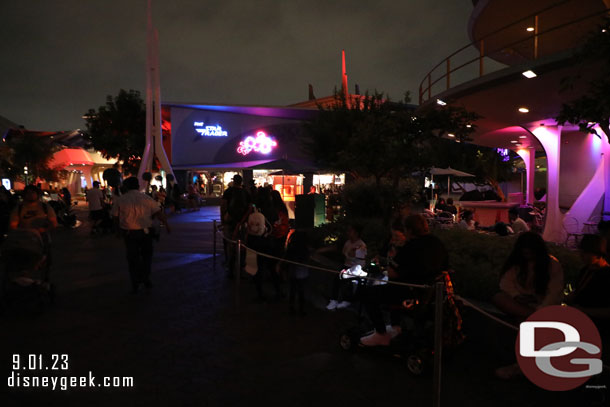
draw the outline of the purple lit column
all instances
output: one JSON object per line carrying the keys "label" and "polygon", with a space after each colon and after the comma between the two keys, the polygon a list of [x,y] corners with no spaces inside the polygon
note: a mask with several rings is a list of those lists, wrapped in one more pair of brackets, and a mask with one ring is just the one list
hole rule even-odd
{"label": "purple lit column", "polygon": [[563,215],[559,208],[559,188],[560,166],[561,132],[562,126],[539,126],[530,129],[533,135],[539,140],[543,147],[547,157],[547,204],[545,226],[543,236],[544,240],[562,243],[565,239],[565,232],[563,228]]}
{"label": "purple lit column", "polygon": [[610,220],[610,146],[608,142],[608,138],[600,128],[598,131],[602,138],[601,142],[602,146],[602,156],[604,171],[604,184],[605,188],[602,219],[606,221]]}
{"label": "purple lit column", "polygon": [[518,155],[522,158],[525,164],[526,172],[526,204],[533,204],[535,200],[534,195],[535,171],[536,170],[535,163],[535,148],[529,148],[527,149],[520,149],[516,151]]}

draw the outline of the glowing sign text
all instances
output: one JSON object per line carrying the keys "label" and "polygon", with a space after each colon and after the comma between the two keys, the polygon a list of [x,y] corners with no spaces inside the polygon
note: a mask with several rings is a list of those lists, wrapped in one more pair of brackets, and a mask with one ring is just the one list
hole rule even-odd
{"label": "glowing sign text", "polygon": [[228,137],[228,132],[223,130],[221,126],[217,125],[215,126],[204,126],[204,122],[194,122],[195,129],[201,136],[214,137]]}
{"label": "glowing sign text", "polygon": [[497,153],[501,156],[503,157],[503,161],[505,162],[510,160],[510,157],[508,149],[497,148]]}
{"label": "glowing sign text", "polygon": [[250,136],[246,137],[243,141],[240,142],[237,152],[245,156],[246,155],[253,151],[264,154],[269,154],[273,148],[277,147],[277,142],[268,137],[264,132],[260,131],[256,133],[256,137]]}

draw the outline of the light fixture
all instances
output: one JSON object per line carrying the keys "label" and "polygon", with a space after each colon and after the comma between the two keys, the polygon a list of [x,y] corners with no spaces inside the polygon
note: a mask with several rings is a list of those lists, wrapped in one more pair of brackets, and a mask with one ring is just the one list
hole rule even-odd
{"label": "light fixture", "polygon": [[447,103],[440,99],[437,99],[436,102],[438,105],[445,106]]}
{"label": "light fixture", "polygon": [[473,126],[470,124],[466,124],[467,129],[468,128],[471,128]]}
{"label": "light fixture", "polygon": [[529,109],[525,107],[522,107],[518,108],[518,111],[522,113],[528,113],[529,111]]}
{"label": "light fixture", "polygon": [[447,136],[453,138],[455,137],[455,134],[451,133],[448,133]]}
{"label": "light fixture", "polygon": [[537,74],[531,70],[527,70],[523,72],[522,71],[522,75],[529,79],[529,78],[533,78],[537,76]]}
{"label": "light fixture", "polygon": [[519,140],[511,140],[511,143],[515,144],[520,142],[517,141]]}
{"label": "light fixture", "polygon": [[536,29],[535,28],[530,26],[531,27],[527,27],[526,30],[528,32],[532,32]]}
{"label": "light fixture", "polygon": [[522,135],[518,137],[521,139],[524,139],[528,137],[526,135]]}
{"label": "light fixture", "polygon": [[606,31],[606,29],[602,29],[602,33],[605,33]]}

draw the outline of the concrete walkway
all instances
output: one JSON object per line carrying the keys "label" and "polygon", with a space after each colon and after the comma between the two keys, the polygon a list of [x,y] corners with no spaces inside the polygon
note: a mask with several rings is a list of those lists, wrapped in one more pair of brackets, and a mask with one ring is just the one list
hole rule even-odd
{"label": "concrete walkway", "polygon": [[[401,360],[376,352],[347,353],[338,347],[340,332],[357,323],[356,315],[349,311],[329,312],[321,308],[320,299],[310,305],[307,317],[289,316],[287,302],[260,304],[253,302],[253,285],[245,279],[240,282],[240,306],[236,307],[234,281],[227,279],[219,261],[214,272],[211,256],[213,244],[211,220],[217,217],[218,207],[207,207],[198,212],[171,215],[172,234],[162,236],[155,252],[152,291],[130,296],[122,241],[112,236],[90,236],[87,224],[75,230],[56,231],[54,277],[59,289],[56,305],[37,317],[14,311],[0,317],[0,363],[3,379],[0,388],[0,406],[375,406],[379,405],[432,406],[431,377],[411,377]],[[467,327],[469,341],[444,367],[443,405],[494,406],[582,405],[589,395],[584,391],[550,393],[539,389],[522,379],[510,382],[500,382],[492,378],[493,369],[508,360],[500,354],[510,354],[511,333],[469,313]],[[136,386],[132,388],[80,388],[63,391],[44,389],[10,389],[7,385],[14,353],[26,359],[28,354],[41,354],[46,361],[54,354],[69,354],[69,370],[57,374],[81,376],[91,371],[96,378],[104,376],[132,376]],[[33,372],[21,370],[21,376],[56,375],[45,370]]]}

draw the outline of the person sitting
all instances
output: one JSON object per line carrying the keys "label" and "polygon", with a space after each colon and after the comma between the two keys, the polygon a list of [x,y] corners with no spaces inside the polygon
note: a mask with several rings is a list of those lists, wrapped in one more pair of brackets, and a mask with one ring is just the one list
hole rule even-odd
{"label": "person sitting", "polygon": [[[564,280],[562,268],[557,259],[549,254],[545,243],[541,236],[532,232],[524,232],[518,238],[500,274],[499,292],[493,298],[493,303],[502,311],[518,321],[524,320],[538,309],[551,305],[559,305],[563,297]],[[498,378],[505,379],[513,378],[521,373],[518,363],[514,363],[497,369],[495,373]]]}
{"label": "person sitting", "polygon": [[476,230],[476,224],[474,220],[474,212],[470,210],[466,210],[463,212],[462,219],[458,225],[459,228],[465,230]]}
{"label": "person sitting", "polygon": [[435,206],[435,210],[437,213],[442,212],[446,210],[446,206],[445,199],[441,197],[440,197],[437,202]]}
{"label": "person sitting", "polygon": [[606,243],[604,239],[597,235],[585,234],[580,242],[579,247],[581,257],[585,264],[581,270],[576,281],[573,292],[568,295],[565,302],[570,305],[580,310],[586,314],[593,320],[600,331],[602,338],[609,339],[610,330],[607,325],[610,320],[610,297],[607,293],[607,287],[610,286],[610,265],[605,257],[606,253],[605,248]]}
{"label": "person sitting", "polygon": [[[358,265],[364,268],[367,251],[367,245],[361,240],[362,226],[354,224],[348,227],[347,234],[348,238],[343,247],[342,251],[344,258],[344,267],[347,269]],[[332,291],[330,301],[326,308],[329,310],[347,308],[351,303],[345,299],[350,296],[349,292],[352,288],[351,282],[340,278],[338,275],[333,281]],[[343,294],[343,300],[339,302],[340,294]]]}
{"label": "person sitting", "polygon": [[456,205],[455,207],[453,198],[448,198],[447,201],[447,203],[444,210],[446,212],[448,212],[454,215],[457,215],[458,211]]}
{"label": "person sitting", "polygon": [[524,220],[519,217],[519,213],[518,208],[514,207],[509,210],[508,213],[510,224],[512,230],[514,234],[519,234],[530,231],[528,224]]}
{"label": "person sitting", "polygon": [[55,212],[51,206],[41,201],[41,191],[34,185],[29,185],[24,188],[23,195],[23,202],[18,205],[12,212],[9,219],[9,227],[11,230],[20,229],[28,229],[36,232],[41,236],[43,253],[46,257],[45,268],[43,275],[43,280],[46,284],[49,280],[49,272],[51,264],[51,239],[50,232],[58,226],[57,218]]}
{"label": "person sitting", "polygon": [[[420,215],[410,215],[405,220],[404,225],[406,241],[403,247],[399,249],[394,259],[394,265],[388,268],[388,278],[392,281],[415,284],[433,284],[437,277],[449,268],[448,259],[448,252],[443,243],[437,237],[430,234],[427,223],[424,217]],[[395,305],[402,304],[404,300],[418,297],[418,293],[414,292],[408,287],[391,284],[366,286],[362,291],[362,300],[366,310],[375,328],[375,332],[360,339],[364,346],[387,346],[393,337],[400,332],[397,321],[392,321],[391,330],[386,327],[381,307],[382,304]]]}
{"label": "person sitting", "polygon": [[493,301],[498,308],[507,314],[522,320],[538,309],[550,305],[557,305],[562,302],[564,281],[562,268],[557,259],[549,254],[545,243],[540,235],[530,232],[525,232],[520,235],[514,245],[513,249],[500,273],[499,293],[494,296]]}

